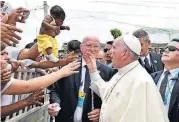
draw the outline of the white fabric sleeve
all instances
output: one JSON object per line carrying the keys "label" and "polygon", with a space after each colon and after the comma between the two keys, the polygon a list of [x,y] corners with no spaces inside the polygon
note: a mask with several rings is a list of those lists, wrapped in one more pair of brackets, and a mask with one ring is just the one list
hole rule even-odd
{"label": "white fabric sleeve", "polygon": [[105,90],[108,83],[109,82],[105,82],[101,77],[97,71],[96,72],[90,73],[91,80],[91,84],[90,88],[99,96],[100,96],[102,100],[103,97],[103,94]]}
{"label": "white fabric sleeve", "polygon": [[[8,83],[6,83],[4,87],[1,91],[1,93],[0,91],[1,95],[5,92],[3,91],[6,91],[11,85],[14,81],[16,79],[12,78],[11,79]],[[2,86],[2,83],[1,84]]]}

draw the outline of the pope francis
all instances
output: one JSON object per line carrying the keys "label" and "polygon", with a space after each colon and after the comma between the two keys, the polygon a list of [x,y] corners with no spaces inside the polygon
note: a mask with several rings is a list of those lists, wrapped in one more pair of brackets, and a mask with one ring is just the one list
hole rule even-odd
{"label": "pope francis", "polygon": [[143,67],[139,63],[137,59],[140,54],[141,50],[141,45],[138,39],[130,34],[125,34],[124,36],[116,38],[114,42],[111,51],[113,58],[112,63],[114,68],[118,69],[118,71],[109,82],[104,82],[100,76],[98,71],[97,71],[95,58],[88,52],[85,53],[84,58],[86,62],[90,72],[91,80],[91,89],[95,91],[102,99],[102,104],[100,116],[100,122],[169,122],[160,94],[153,80]]}

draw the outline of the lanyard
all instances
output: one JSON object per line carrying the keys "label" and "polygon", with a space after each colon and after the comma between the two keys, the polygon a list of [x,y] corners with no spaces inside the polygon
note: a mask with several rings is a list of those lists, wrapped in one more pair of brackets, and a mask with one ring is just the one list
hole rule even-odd
{"label": "lanyard", "polygon": [[[167,100],[169,95],[169,93],[170,95],[172,91],[170,90],[173,88],[176,81],[174,80],[171,81],[171,82],[167,84],[167,86],[164,100],[164,104],[165,106],[168,102],[168,100]],[[169,79],[169,81],[170,81],[170,80]]]}
{"label": "lanyard", "polygon": [[80,89],[80,91],[84,92],[85,79],[86,72],[86,68],[84,67],[82,67],[81,78],[81,83],[79,91]]}

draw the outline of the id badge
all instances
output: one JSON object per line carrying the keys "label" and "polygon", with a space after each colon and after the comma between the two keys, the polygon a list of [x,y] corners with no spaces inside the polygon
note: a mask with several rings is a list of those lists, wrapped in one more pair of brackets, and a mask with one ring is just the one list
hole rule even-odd
{"label": "id badge", "polygon": [[78,98],[78,107],[81,107],[82,109],[84,101],[86,93],[79,91]]}

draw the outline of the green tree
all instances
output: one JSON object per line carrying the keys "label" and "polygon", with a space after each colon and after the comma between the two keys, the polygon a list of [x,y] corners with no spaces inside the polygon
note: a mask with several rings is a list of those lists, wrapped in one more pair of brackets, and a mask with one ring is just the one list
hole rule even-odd
{"label": "green tree", "polygon": [[112,29],[110,30],[111,34],[113,37],[115,39],[123,34],[122,33],[119,29],[114,28],[116,29]]}

